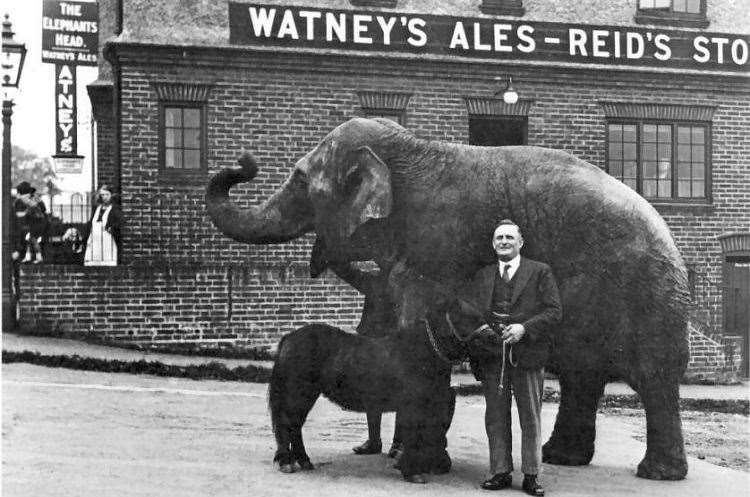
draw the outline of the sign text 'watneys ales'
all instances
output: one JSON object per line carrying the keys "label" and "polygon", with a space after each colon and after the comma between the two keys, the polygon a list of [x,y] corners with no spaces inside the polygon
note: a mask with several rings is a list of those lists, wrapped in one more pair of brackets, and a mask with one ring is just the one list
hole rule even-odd
{"label": "sign text 'watneys ales'", "polygon": [[50,0],[44,0],[43,6],[42,29],[42,62],[61,64],[96,66],[97,62],[99,29],[98,6],[97,2]]}
{"label": "sign text 'watneys ales'", "polygon": [[284,47],[420,53],[502,60],[634,66],[654,66],[679,69],[746,72],[750,55],[750,36],[662,29],[568,24],[484,18],[465,18],[380,12],[349,11],[236,3],[229,2],[230,43]]}
{"label": "sign text 'watneys ales'", "polygon": [[55,102],[56,156],[77,156],[77,114],[76,95],[77,91],[75,66],[64,64],[55,64]]}

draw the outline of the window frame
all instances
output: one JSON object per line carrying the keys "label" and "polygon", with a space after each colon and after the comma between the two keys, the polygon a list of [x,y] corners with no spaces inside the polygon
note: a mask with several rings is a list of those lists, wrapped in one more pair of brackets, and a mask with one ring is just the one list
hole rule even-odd
{"label": "window frame", "polygon": [[649,24],[666,25],[682,27],[706,28],[709,24],[707,16],[707,0],[700,0],[701,4],[699,13],[693,13],[674,11],[674,0],[670,0],[670,6],[668,9],[664,8],[641,8],[641,0],[637,0],[635,19],[636,24]]}
{"label": "window frame", "polygon": [[[636,125],[636,187],[635,191],[650,203],[655,204],[712,204],[712,198],[712,126],[712,122],[679,119],[669,120],[654,118],[640,118],[612,117],[606,119],[605,142],[605,171],[614,178],[622,182],[619,178],[613,176],[610,170],[610,125],[616,124],[623,125]],[[671,129],[671,154],[670,169],[671,177],[670,181],[671,191],[671,197],[647,197],[643,195],[643,191],[642,136],[642,128],[644,124],[661,125],[669,125]],[[678,197],[678,145],[677,130],[678,126],[698,126],[704,128],[704,182],[705,188],[703,197]]]}
{"label": "window frame", "polygon": [[479,10],[484,14],[491,15],[501,15],[521,17],[525,15],[525,9],[523,5],[523,0],[482,0],[479,6]]}
{"label": "window frame", "polygon": [[[159,173],[166,176],[184,177],[199,176],[203,177],[208,171],[207,148],[207,106],[206,102],[198,101],[176,100],[167,100],[159,99]],[[166,108],[194,109],[198,109],[200,114],[200,156],[198,168],[168,168],[166,165],[166,152],[167,148],[166,139]],[[182,129],[184,133],[184,122]]]}

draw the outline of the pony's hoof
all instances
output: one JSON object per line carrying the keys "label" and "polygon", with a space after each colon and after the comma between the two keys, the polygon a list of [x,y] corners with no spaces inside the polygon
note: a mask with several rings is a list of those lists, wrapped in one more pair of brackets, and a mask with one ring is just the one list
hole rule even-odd
{"label": "pony's hoof", "polygon": [[405,481],[409,483],[420,484],[426,484],[427,480],[423,474],[414,474],[412,475],[404,475],[403,477]]}
{"label": "pony's hoof", "polygon": [[363,455],[378,454],[382,452],[382,444],[379,442],[374,442],[369,439],[362,444],[353,448],[353,452],[358,455]]}
{"label": "pony's hoof", "polygon": [[388,452],[388,457],[390,458],[394,458],[398,459],[403,453],[403,444],[396,442],[394,442],[391,446]]}
{"label": "pony's hoof", "polygon": [[290,474],[295,472],[294,468],[292,464],[280,464],[279,467],[279,471],[283,473]]}
{"label": "pony's hoof", "polygon": [[300,467],[300,469],[306,471],[310,471],[315,469],[314,465],[308,460],[304,461],[299,461],[298,463]]}

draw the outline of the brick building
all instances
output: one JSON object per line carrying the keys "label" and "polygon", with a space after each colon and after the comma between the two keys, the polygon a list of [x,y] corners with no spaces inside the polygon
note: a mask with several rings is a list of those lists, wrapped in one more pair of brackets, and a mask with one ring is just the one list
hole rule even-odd
{"label": "brick building", "polygon": [[[203,195],[210,174],[235,163],[242,150],[252,150],[262,167],[253,185],[235,188],[237,201],[251,205],[270,195],[286,177],[292,165],[332,129],[352,116],[390,116],[423,138],[484,145],[529,144],[565,150],[608,171],[647,197],[667,221],[689,267],[694,301],[690,373],[710,378],[747,366],[750,313],[750,92],[748,75],[750,10],[731,0],[582,0],[553,2],[537,0],[268,0],[264,2],[99,0],[103,51],[99,79],[88,88],[97,122],[99,181],[117,185],[126,222],[120,266],[112,268],[24,267],[22,304],[22,321],[137,342],[228,342],[273,345],[281,334],[307,321],[322,320],[350,328],[357,322],[361,297],[330,274],[316,281],[306,276],[311,239],[283,245],[249,246],[230,241],[216,231],[204,212]],[[510,77],[520,100],[506,104],[500,96]]]}

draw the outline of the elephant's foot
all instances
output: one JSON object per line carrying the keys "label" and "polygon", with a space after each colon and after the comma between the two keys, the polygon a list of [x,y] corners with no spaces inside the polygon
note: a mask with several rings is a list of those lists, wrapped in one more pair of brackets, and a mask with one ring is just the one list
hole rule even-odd
{"label": "elephant's foot", "polygon": [[681,480],[685,478],[688,469],[687,462],[684,456],[678,457],[663,455],[657,455],[652,451],[647,451],[645,456],[638,466],[636,475],[641,478],[656,480]]}
{"label": "elephant's foot", "polygon": [[449,472],[452,466],[452,462],[450,457],[447,451],[443,450],[441,455],[435,457],[432,462],[430,470],[431,474],[444,474]]}
{"label": "elephant's foot", "polygon": [[603,375],[600,371],[592,370],[568,370],[560,373],[561,400],[553,433],[542,449],[542,460],[547,463],[559,465],[576,466],[589,464],[594,454],[596,430],[596,415],[598,400],[602,395],[605,383]]}
{"label": "elephant's foot", "polygon": [[556,465],[575,466],[588,465],[593,457],[594,451],[593,446],[589,449],[575,444],[567,444],[551,440],[542,446],[542,458],[543,462]]}
{"label": "elephant's foot", "polygon": [[656,376],[636,383],[636,392],[641,396],[646,412],[647,438],[647,448],[646,453],[637,470],[637,477],[658,480],[679,480],[684,479],[687,473],[687,463],[684,450],[684,445],[679,410],[679,388],[678,375],[674,374],[666,377]]}
{"label": "elephant's foot", "polygon": [[417,474],[407,475],[403,475],[404,480],[409,483],[420,484],[426,484],[427,480],[424,474],[418,473]]}
{"label": "elephant's foot", "polygon": [[283,473],[289,474],[295,472],[294,462],[291,456],[288,452],[277,452],[273,460],[273,462],[278,464],[278,470]]}

